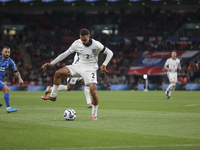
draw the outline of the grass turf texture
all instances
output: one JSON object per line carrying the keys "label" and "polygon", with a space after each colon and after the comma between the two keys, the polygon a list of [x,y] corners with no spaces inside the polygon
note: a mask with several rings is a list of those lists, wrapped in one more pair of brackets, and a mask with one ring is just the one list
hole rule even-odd
{"label": "grass turf texture", "polygon": [[[4,104],[0,109],[0,149],[3,150],[13,149],[18,150],[48,150],[99,149],[132,149],[136,150],[140,149],[149,150],[200,150],[200,100],[199,91],[175,91],[172,95],[173,99],[167,100],[164,91],[150,91],[146,92],[140,91],[98,91],[99,100],[98,119],[95,121],[91,119],[91,109],[86,108],[86,101],[83,91],[72,91],[70,92],[59,92],[56,102],[45,101],[40,98],[43,92],[10,92],[11,102],[11,106],[15,108],[19,108],[18,112],[8,114],[6,110],[2,92],[0,103]],[[71,108],[75,110],[77,114],[75,121],[64,121],[63,114],[67,108]]]}

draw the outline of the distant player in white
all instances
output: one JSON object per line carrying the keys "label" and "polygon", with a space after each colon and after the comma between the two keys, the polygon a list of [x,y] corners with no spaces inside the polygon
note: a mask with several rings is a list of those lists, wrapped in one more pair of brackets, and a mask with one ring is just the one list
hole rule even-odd
{"label": "distant player in white", "polygon": [[41,96],[42,99],[47,100],[55,101],[57,96],[58,88],[61,82],[61,77],[64,76],[83,77],[85,84],[85,85],[89,85],[92,98],[92,118],[93,120],[97,120],[98,101],[97,90],[97,78],[98,60],[98,56],[100,52],[107,55],[105,60],[101,66],[100,68],[102,73],[106,74],[107,72],[106,67],[113,55],[112,51],[105,47],[99,42],[91,38],[90,39],[90,35],[89,30],[83,28],[80,32],[80,39],[73,42],[69,49],[64,52],[51,62],[50,63],[46,63],[40,68],[44,68],[50,66],[51,66],[61,61],[67,57],[72,53],[76,52],[79,58],[79,61],[75,64],[67,66],[64,67],[56,71],[54,78],[54,82],[52,91],[50,95],[47,95]]}
{"label": "distant player in white", "polygon": [[[67,85],[59,85],[58,90],[59,91],[71,91],[72,87],[73,88],[77,81],[81,81],[83,85],[84,84],[85,84],[83,78],[81,77],[75,77],[71,78],[67,78]],[[86,99],[87,105],[88,108],[92,108],[91,100],[90,96],[90,92],[88,84],[87,86],[85,86],[85,91],[84,91]],[[50,92],[51,94],[52,88],[51,86],[47,86],[47,87],[44,93],[45,93],[45,95],[49,94]],[[72,64],[76,64],[77,61],[79,61],[79,59],[77,55],[77,52],[74,57],[74,60]]]}
{"label": "distant player in white", "polygon": [[177,55],[176,50],[173,50],[171,54],[172,57],[168,59],[167,60],[164,66],[165,69],[168,70],[167,75],[170,82],[170,84],[166,90],[166,94],[168,99],[173,99],[170,97],[172,93],[175,89],[177,81],[177,69],[181,70],[180,60],[177,58],[176,57]]}

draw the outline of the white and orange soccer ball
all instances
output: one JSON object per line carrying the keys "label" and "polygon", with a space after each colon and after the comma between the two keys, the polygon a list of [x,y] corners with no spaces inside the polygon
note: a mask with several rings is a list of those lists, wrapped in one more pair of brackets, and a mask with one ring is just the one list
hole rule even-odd
{"label": "white and orange soccer ball", "polygon": [[65,109],[64,116],[65,120],[70,121],[72,121],[76,119],[76,112],[72,109],[67,109],[66,111]]}

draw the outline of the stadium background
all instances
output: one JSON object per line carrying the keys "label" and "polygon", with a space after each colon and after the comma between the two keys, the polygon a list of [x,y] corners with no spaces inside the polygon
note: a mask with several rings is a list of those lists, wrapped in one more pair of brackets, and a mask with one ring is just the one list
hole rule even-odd
{"label": "stadium background", "polygon": [[[200,28],[200,1],[196,0],[166,0],[132,0],[111,1],[103,0],[89,1],[78,0],[67,2],[60,0],[48,2],[49,1],[33,0],[28,1],[22,0],[0,0],[0,23],[1,27],[0,36],[0,47],[7,45],[11,47],[11,58],[15,61],[25,83],[23,86],[18,85],[17,79],[13,74],[12,70],[8,71],[4,78],[4,82],[8,85],[11,90],[25,90],[32,91],[43,90],[48,85],[52,84],[54,72],[59,68],[72,63],[73,59],[73,55],[63,61],[55,66],[43,71],[40,67],[43,63],[49,62],[69,47],[71,43],[79,37],[79,30],[82,28],[88,28],[91,32],[92,38],[98,40],[114,52],[114,56],[107,68],[110,72],[106,77],[98,72],[98,90],[144,90],[144,83],[143,74],[148,74],[149,90],[163,90],[167,87],[168,81],[166,74],[163,68],[164,63],[171,50],[175,49],[180,53],[179,57],[181,61],[183,69],[178,73],[179,81],[176,89],[185,90],[200,90],[200,74],[199,70],[200,60]],[[75,90],[83,88],[81,84],[77,84],[74,88]],[[100,65],[105,56],[100,55],[99,59]],[[61,83],[66,84],[66,79],[64,76]],[[134,72],[139,66],[140,70],[136,73]]]}

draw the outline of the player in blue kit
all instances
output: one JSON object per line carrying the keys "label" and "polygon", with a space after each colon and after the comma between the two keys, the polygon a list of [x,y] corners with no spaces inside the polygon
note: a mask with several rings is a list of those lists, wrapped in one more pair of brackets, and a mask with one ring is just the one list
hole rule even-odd
{"label": "player in blue kit", "polygon": [[12,108],[10,105],[10,91],[8,87],[2,82],[3,78],[7,71],[9,67],[13,67],[12,68],[16,76],[18,77],[20,85],[21,84],[23,84],[23,81],[19,72],[18,71],[14,61],[10,58],[10,48],[8,46],[4,46],[2,51],[1,53],[2,55],[0,57],[0,89],[3,93],[4,91],[4,99],[7,107],[6,109],[8,113],[13,112],[15,112],[19,110],[15,108]]}

